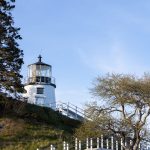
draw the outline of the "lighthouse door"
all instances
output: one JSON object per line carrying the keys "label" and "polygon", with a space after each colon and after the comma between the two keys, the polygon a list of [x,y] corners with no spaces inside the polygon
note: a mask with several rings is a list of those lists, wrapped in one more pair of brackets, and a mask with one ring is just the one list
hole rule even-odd
{"label": "lighthouse door", "polygon": [[39,105],[44,105],[44,98],[42,97],[36,97],[36,104]]}

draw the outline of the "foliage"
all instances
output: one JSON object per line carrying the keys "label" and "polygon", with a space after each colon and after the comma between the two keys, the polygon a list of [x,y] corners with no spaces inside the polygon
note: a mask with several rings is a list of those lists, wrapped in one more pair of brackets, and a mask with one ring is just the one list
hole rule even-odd
{"label": "foliage", "polygon": [[0,92],[8,91],[12,93],[21,92],[23,91],[23,85],[21,84],[21,80],[22,76],[20,74],[20,70],[23,63],[23,51],[19,49],[19,44],[17,43],[21,38],[22,37],[18,34],[19,28],[14,27],[14,23],[13,18],[11,12],[14,8],[15,6],[14,4],[15,0],[0,0]]}
{"label": "foliage", "polygon": [[[90,90],[94,96],[98,96],[100,98],[100,102],[93,102],[87,105],[87,109],[86,109],[88,117],[88,121],[87,121],[80,127],[88,130],[83,130],[84,136],[88,136],[91,130],[100,134],[109,135],[114,135],[117,139],[123,138],[123,147],[126,149],[134,150],[138,149],[139,144],[143,139],[147,137],[149,133],[147,127],[148,119],[150,115],[150,76],[145,74],[142,78],[138,78],[134,76],[129,75],[113,74],[109,74],[104,77],[98,77],[94,83],[94,87]],[[133,144],[129,144],[125,145],[125,141],[128,141],[131,140]],[[81,135],[82,130],[78,129],[76,134]],[[88,124],[88,129],[86,128]]]}
{"label": "foliage", "polygon": [[26,103],[10,98],[9,99],[5,97],[1,96],[0,97],[0,149],[6,150],[23,149],[31,150],[42,147],[46,147],[52,144],[56,145],[60,145],[60,150],[62,149],[62,141],[64,140],[68,140],[73,137],[74,130],[80,125],[80,122],[69,118],[49,108],[43,107],[38,106]]}
{"label": "foliage", "polygon": [[[49,125],[42,123],[44,124],[38,124],[26,122],[25,120],[21,119],[2,118],[1,118],[0,122],[3,126],[0,133],[0,149],[7,150],[12,150],[17,149],[22,150],[20,149],[26,150],[24,149],[31,150],[36,149],[42,147],[46,147],[50,145],[51,144],[57,144],[58,142],[62,142],[63,138],[61,137],[66,136],[71,136],[71,134],[67,133],[64,134],[62,130],[57,129]],[[16,126],[13,125],[17,124],[16,125]]]}

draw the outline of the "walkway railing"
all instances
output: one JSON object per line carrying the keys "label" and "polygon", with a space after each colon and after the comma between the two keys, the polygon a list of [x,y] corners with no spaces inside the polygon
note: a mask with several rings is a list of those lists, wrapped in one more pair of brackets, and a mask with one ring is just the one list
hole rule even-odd
{"label": "walkway railing", "polygon": [[86,115],[85,117],[85,111],[77,106],[76,106],[73,104],[68,102],[68,103],[63,102],[59,101],[57,101],[57,102],[45,104],[43,105],[42,103],[41,105],[39,104],[37,105],[44,107],[49,107],[57,111],[58,111],[64,115],[68,116],[67,117],[79,120],[81,120],[85,119]]}
{"label": "walkway railing", "polygon": [[63,114],[69,117],[74,119],[83,120],[85,118],[85,114],[84,110],[78,107],[73,104],[68,102],[69,103],[66,103],[58,101],[56,104],[56,109]]}

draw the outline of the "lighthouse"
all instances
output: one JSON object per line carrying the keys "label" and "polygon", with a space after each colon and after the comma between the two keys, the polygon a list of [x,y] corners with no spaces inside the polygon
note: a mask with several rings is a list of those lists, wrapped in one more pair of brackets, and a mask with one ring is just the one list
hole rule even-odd
{"label": "lighthouse", "polygon": [[56,78],[52,77],[52,66],[43,62],[42,63],[42,58],[40,54],[37,62],[32,64],[28,65],[28,73],[27,80],[24,87],[25,91],[25,92],[23,95],[23,97],[28,101],[26,102],[34,104],[47,107],[52,107],[50,108],[54,109],[56,108],[55,93],[56,84],[55,83],[55,79]]}

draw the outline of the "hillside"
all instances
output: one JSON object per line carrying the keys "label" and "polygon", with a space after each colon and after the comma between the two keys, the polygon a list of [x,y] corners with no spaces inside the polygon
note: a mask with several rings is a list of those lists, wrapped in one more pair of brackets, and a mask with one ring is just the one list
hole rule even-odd
{"label": "hillside", "polygon": [[62,115],[59,113],[49,108],[37,106],[23,102],[12,99],[8,99],[2,96],[0,96],[0,149],[5,150],[32,150],[41,147],[46,147],[51,144],[61,143],[59,148],[57,149],[61,149],[62,142],[64,139],[67,140],[74,137],[72,137],[75,128],[76,128],[80,125],[80,121],[74,120]]}

